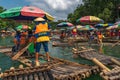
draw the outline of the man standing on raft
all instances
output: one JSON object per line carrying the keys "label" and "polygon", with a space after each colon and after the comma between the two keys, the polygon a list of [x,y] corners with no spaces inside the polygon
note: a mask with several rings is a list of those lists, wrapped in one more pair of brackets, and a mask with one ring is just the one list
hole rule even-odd
{"label": "man standing on raft", "polygon": [[46,53],[47,61],[50,61],[50,57],[48,51],[49,53],[48,45],[49,39],[50,41],[49,36],[49,26],[47,22],[46,23],[45,19],[41,18],[37,18],[33,21],[35,21],[36,25],[34,30],[36,31],[34,32],[36,39],[37,37],[36,44],[36,62],[35,60],[36,66],[39,66],[40,64],[38,58],[39,58],[39,54],[41,46],[42,44],[44,48],[44,50]]}

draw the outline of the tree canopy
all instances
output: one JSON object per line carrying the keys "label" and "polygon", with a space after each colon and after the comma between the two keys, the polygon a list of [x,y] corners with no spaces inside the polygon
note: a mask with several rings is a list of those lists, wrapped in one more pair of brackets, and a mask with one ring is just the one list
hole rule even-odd
{"label": "tree canopy", "polygon": [[[67,18],[67,22],[68,21],[74,24],[78,24],[80,23],[76,22],[76,20],[84,16],[88,16],[88,15],[92,16],[96,16],[104,20],[104,22],[115,22],[116,20],[120,20],[120,0],[81,0],[84,2],[81,4],[79,4],[73,12],[68,14]],[[6,27],[7,26],[11,27],[15,27],[21,23],[16,22],[13,20],[8,20],[0,19],[0,28]],[[61,20],[60,22],[60,20],[56,22],[49,22],[51,25],[53,30],[54,29],[55,29],[57,24],[65,20]],[[5,8],[4,10],[4,8],[0,6],[0,13],[6,10]],[[29,23],[29,24],[26,24],[30,26],[31,25],[33,28],[33,23]]]}
{"label": "tree canopy", "polygon": [[67,17],[70,22],[75,23],[76,23],[76,21],[77,19],[83,17],[81,16],[86,16],[91,15],[92,16],[96,16],[102,19],[106,22],[115,22],[115,20],[119,18],[120,12],[120,10],[119,5],[120,7],[119,3],[120,5],[120,0],[82,0],[83,2],[83,4],[79,4],[76,8],[73,13],[68,14],[68,17]]}

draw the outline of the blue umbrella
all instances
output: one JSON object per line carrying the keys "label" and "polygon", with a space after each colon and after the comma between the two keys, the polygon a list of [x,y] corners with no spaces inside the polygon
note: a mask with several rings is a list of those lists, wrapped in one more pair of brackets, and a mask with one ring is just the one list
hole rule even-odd
{"label": "blue umbrella", "polygon": [[95,28],[101,28],[110,26],[114,26],[113,25],[112,23],[108,23],[106,24],[97,24],[96,23]]}

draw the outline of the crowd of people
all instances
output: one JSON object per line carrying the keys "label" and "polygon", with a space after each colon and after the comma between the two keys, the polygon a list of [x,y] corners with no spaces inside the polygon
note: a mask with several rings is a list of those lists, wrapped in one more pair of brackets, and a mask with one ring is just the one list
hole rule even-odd
{"label": "crowd of people", "polygon": [[100,31],[81,31],[77,30],[76,26],[75,28],[71,29],[73,30],[65,31],[61,31],[60,38],[60,39],[64,39],[69,37],[73,37],[75,39],[78,37],[83,37],[83,38],[88,40],[90,42],[94,41],[92,40],[97,40],[99,44],[100,43],[101,43],[104,36],[102,32]]}
{"label": "crowd of people", "polygon": [[81,31],[77,30],[76,26],[74,29],[73,27],[73,29],[68,31],[66,30],[61,31],[60,38],[60,39],[64,39],[70,37],[84,37],[82,38],[86,39],[90,41],[96,39],[94,40],[98,40],[98,44],[100,40],[98,39],[109,38],[115,40],[120,40],[120,30],[114,30],[116,29],[112,30],[93,30]]}
{"label": "crowd of people", "polygon": [[[17,52],[24,48],[24,47],[30,43],[33,43],[34,45],[34,47],[35,51],[33,51],[35,54],[35,58],[36,58],[35,62],[38,67],[40,64],[39,59],[39,55],[41,47],[42,44],[47,58],[47,61],[51,61],[50,60],[49,52],[48,43],[50,40],[49,35],[50,37],[50,27],[48,23],[47,23],[45,19],[41,18],[36,18],[34,21],[36,25],[35,26],[33,30],[31,29],[25,30],[27,29],[23,30],[17,30],[16,33],[14,40],[14,44],[15,44],[13,48],[13,52]],[[116,39],[120,39],[120,30],[108,30],[104,31],[100,30],[96,30],[80,31],[76,28],[78,27],[74,27],[73,29],[69,30],[62,30],[60,34],[60,39],[64,39],[69,37],[73,37],[73,39],[76,39],[78,37],[84,37],[84,39],[87,39],[89,44],[91,44],[94,40],[98,41],[96,42],[101,45],[102,43],[103,38],[108,37],[112,37],[112,38],[116,37]]]}
{"label": "crowd of people", "polygon": [[17,31],[15,36],[14,41],[15,46],[13,48],[13,52],[17,52],[24,48],[25,46],[32,42],[33,44],[34,42],[35,47],[34,45],[35,51],[35,58],[36,58],[35,62],[36,66],[39,66],[40,65],[39,58],[39,54],[41,46],[42,45],[43,45],[45,53],[46,53],[47,61],[50,61],[49,50],[48,45],[49,39],[50,41],[49,36],[49,30],[50,28],[48,24],[45,20],[46,19],[41,18],[37,18],[34,20],[36,25],[35,26],[33,30],[27,29],[29,30],[19,30]]}

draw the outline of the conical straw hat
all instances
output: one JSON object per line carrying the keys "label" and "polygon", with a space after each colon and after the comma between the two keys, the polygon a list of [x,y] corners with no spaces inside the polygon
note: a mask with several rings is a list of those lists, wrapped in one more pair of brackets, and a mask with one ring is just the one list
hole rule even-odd
{"label": "conical straw hat", "polygon": [[45,21],[45,19],[39,17],[35,19],[33,20],[35,21]]}

